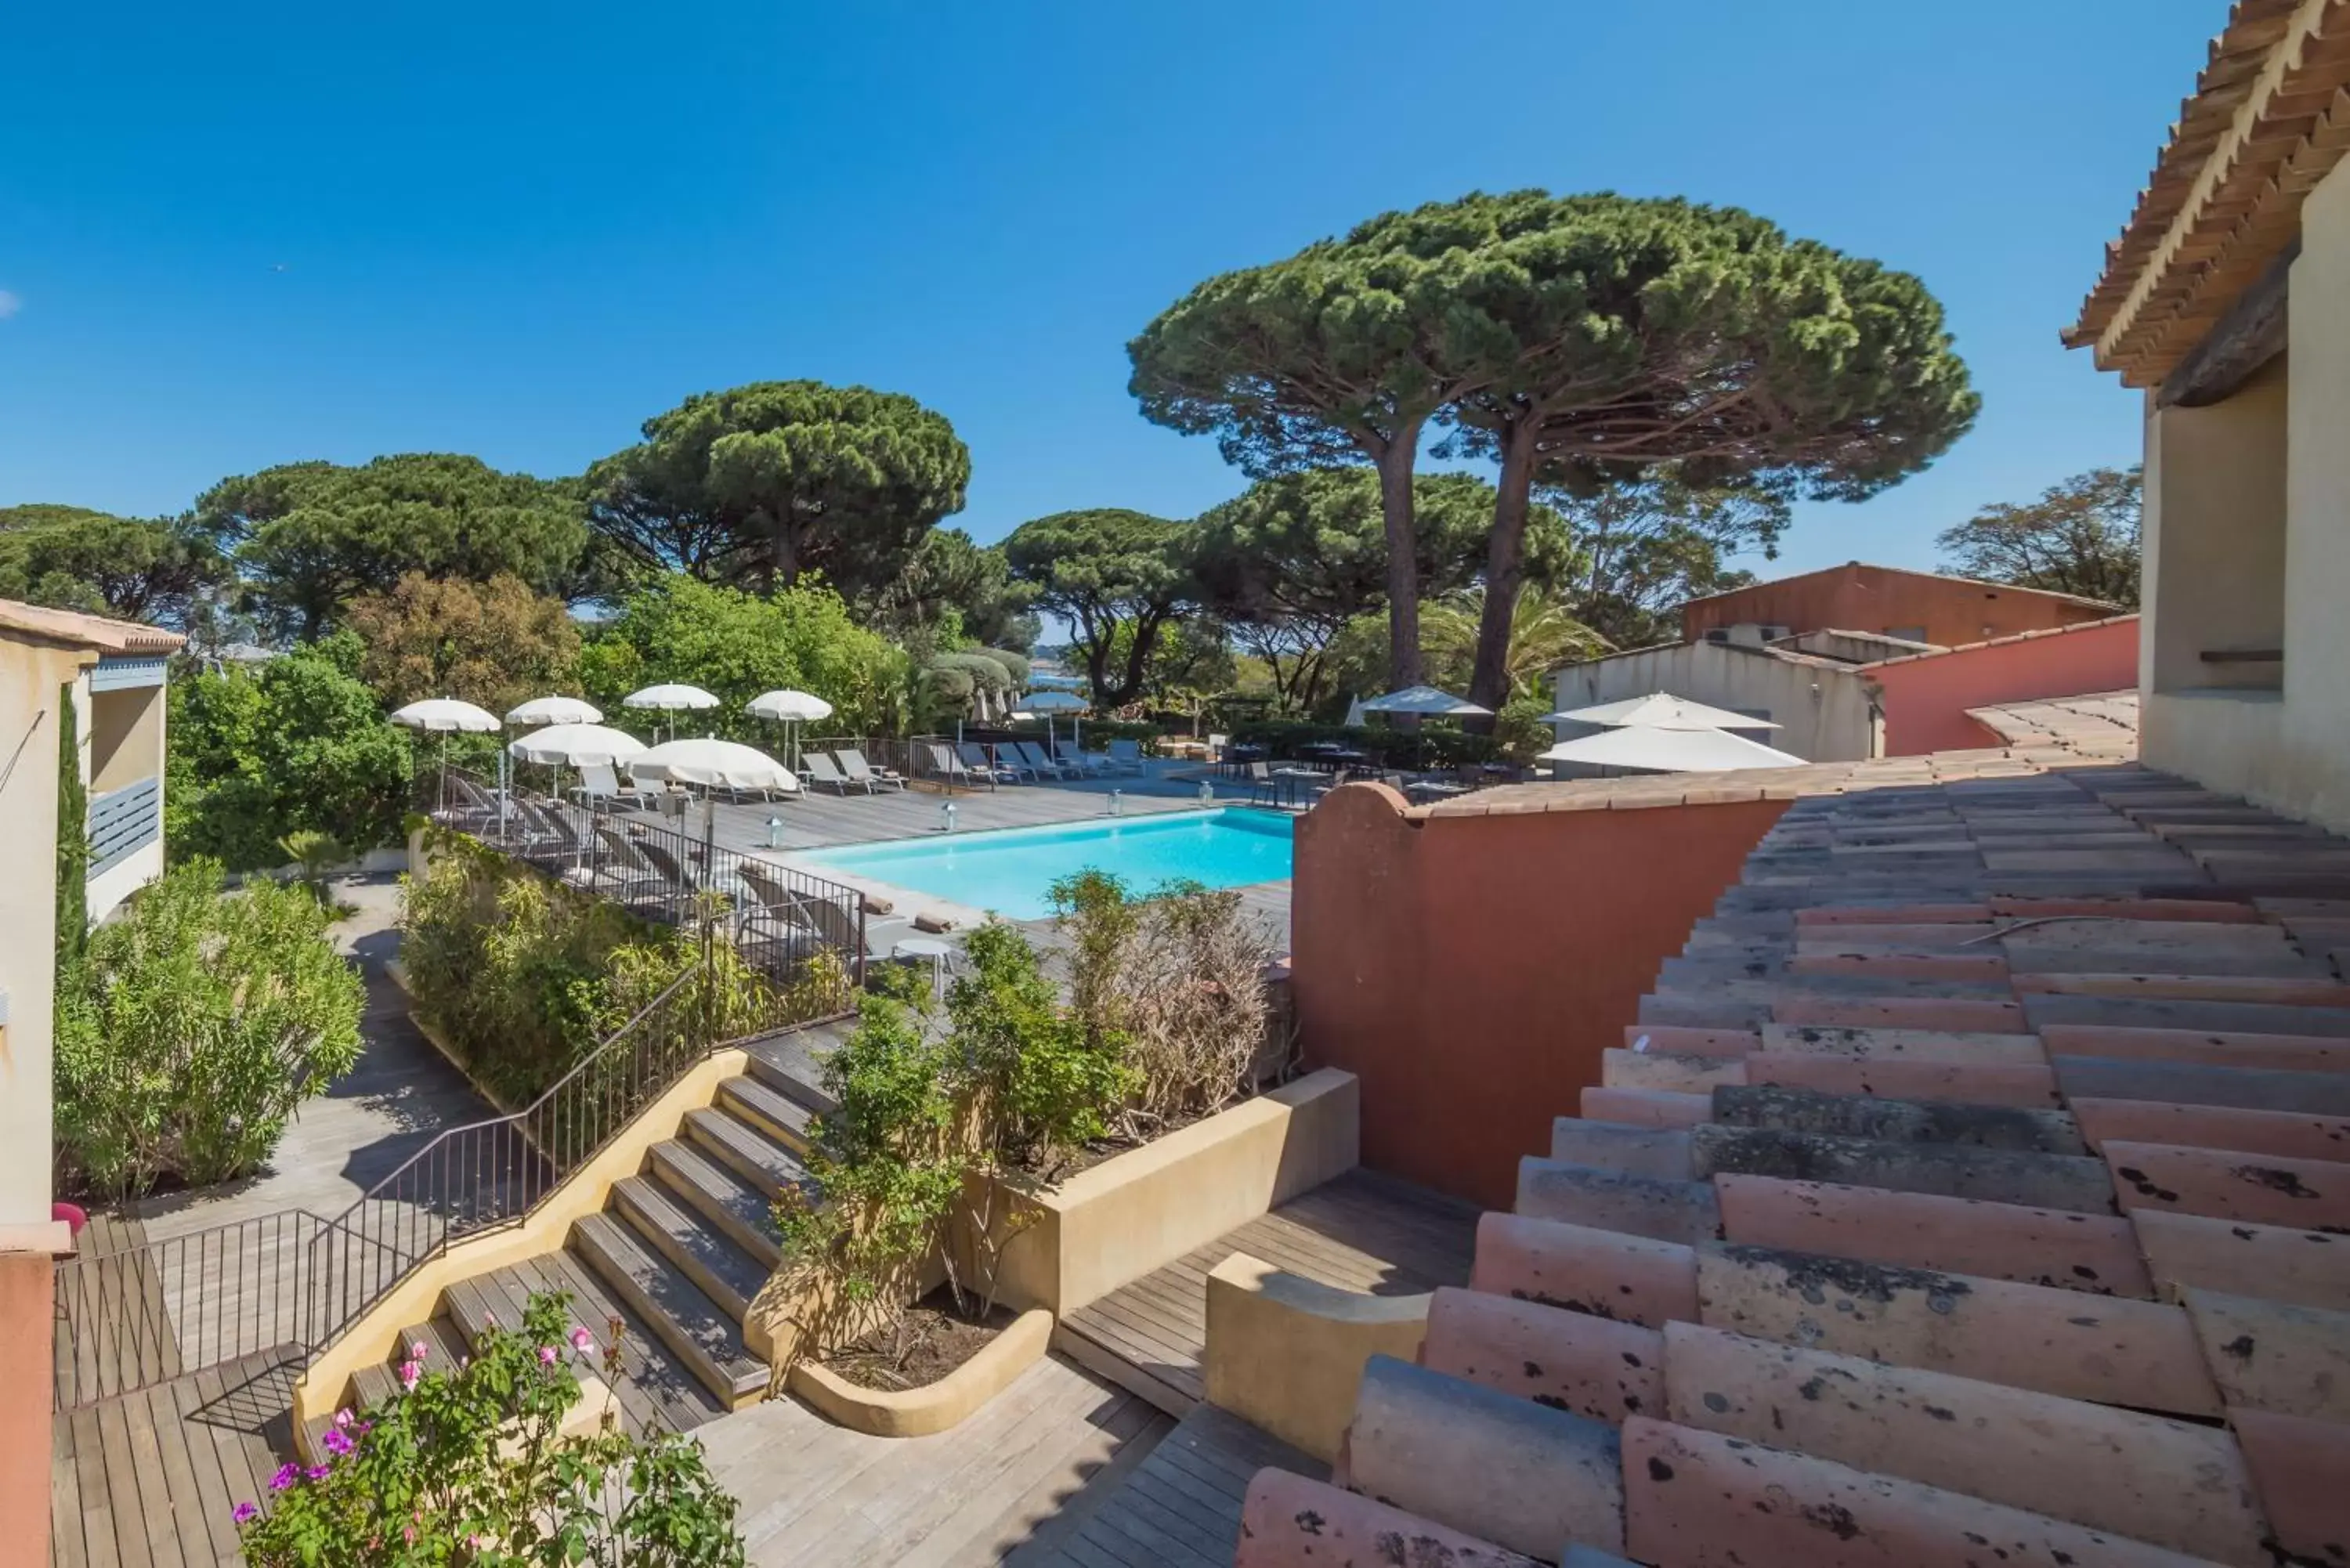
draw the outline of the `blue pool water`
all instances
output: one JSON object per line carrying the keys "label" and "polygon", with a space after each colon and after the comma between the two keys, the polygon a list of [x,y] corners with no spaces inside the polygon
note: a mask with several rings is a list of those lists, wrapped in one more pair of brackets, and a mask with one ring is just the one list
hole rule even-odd
{"label": "blue pool water", "polygon": [[1018,919],[1042,919],[1053,913],[1047,891],[1055,881],[1089,867],[1118,875],[1133,892],[1147,892],[1167,880],[1188,879],[1215,888],[1290,877],[1293,820],[1284,814],[1229,808],[1053,826],[944,834],[922,839],[832,848],[802,858],[812,867],[835,868]]}

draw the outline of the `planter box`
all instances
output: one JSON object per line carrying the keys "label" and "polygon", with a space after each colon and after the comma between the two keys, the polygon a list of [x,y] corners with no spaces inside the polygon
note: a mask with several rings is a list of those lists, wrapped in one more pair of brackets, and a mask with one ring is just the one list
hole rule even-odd
{"label": "planter box", "polygon": [[1357,1166],[1358,1159],[1358,1082],[1352,1074],[1326,1068],[1079,1173],[1036,1200],[1012,1199],[1035,1215],[1005,1247],[998,1279],[998,1298],[1017,1308],[1040,1307],[1063,1315],[1221,1237],[1237,1227]]}
{"label": "planter box", "polygon": [[788,1376],[789,1390],[835,1423],[874,1436],[894,1438],[921,1437],[951,1428],[983,1407],[1045,1354],[1055,1324],[1051,1313],[1033,1309],[1022,1314],[975,1355],[944,1377],[920,1388],[900,1391],[871,1389],[851,1383],[808,1359],[795,1363]]}

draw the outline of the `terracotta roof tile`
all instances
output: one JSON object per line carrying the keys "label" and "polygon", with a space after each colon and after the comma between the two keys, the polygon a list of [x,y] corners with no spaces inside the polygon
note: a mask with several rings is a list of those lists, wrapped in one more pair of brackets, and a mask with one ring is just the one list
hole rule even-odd
{"label": "terracotta roof tile", "polygon": [[0,628],[113,654],[152,654],[174,652],[185,644],[185,637],[149,625],[38,606],[0,598]]}

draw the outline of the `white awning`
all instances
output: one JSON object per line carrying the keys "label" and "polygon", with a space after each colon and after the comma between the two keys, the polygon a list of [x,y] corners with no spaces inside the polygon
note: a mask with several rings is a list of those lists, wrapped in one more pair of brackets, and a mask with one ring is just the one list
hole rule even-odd
{"label": "white awning", "polygon": [[1804,765],[1804,759],[1716,729],[1671,730],[1648,727],[1617,727],[1555,745],[1540,754],[1544,761],[1653,773],[1696,773]]}

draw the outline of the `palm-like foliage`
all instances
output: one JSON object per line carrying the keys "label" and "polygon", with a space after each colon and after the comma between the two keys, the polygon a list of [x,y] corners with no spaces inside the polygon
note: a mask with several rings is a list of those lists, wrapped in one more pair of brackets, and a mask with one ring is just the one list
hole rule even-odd
{"label": "palm-like foliage", "polygon": [[[1504,662],[1509,685],[1508,700],[1541,695],[1544,678],[1557,667],[1613,650],[1607,639],[1578,619],[1561,601],[1527,594],[1519,596],[1512,610]],[[1432,674],[1446,690],[1461,691],[1473,670],[1486,591],[1480,586],[1429,604],[1422,611],[1422,635]]]}

